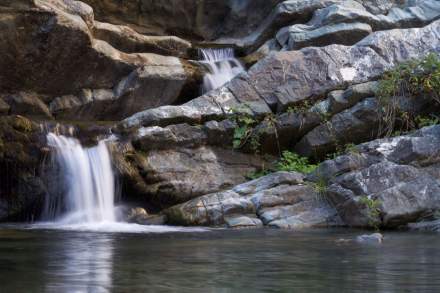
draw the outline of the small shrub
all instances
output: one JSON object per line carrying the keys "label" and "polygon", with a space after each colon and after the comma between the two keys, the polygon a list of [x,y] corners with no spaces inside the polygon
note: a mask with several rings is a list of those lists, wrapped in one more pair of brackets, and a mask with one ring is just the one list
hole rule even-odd
{"label": "small shrub", "polygon": [[381,108],[380,114],[382,119],[379,131],[379,135],[391,136],[396,126],[396,121],[399,122],[401,130],[408,131],[415,128],[417,124],[415,120],[414,113],[410,113],[401,109],[398,98],[401,97],[415,98],[422,97],[428,97],[434,101],[440,103],[440,57],[436,54],[430,54],[420,60],[412,60],[404,63],[385,73],[379,83],[378,91],[377,95]]}
{"label": "small shrub", "polygon": [[294,171],[302,173],[309,173],[316,169],[317,165],[312,164],[311,165],[306,157],[302,157],[295,153],[288,151],[284,151],[281,156],[280,160],[277,164],[277,171]]}

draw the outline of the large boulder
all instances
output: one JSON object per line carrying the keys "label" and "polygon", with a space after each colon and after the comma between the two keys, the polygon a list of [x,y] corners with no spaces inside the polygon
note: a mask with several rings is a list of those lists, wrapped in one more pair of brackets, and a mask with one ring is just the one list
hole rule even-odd
{"label": "large boulder", "polygon": [[41,211],[47,188],[47,181],[44,180],[44,165],[42,165],[45,156],[44,147],[45,141],[40,132],[40,126],[34,122],[22,116],[8,116],[6,117],[0,117],[0,168],[1,172],[0,181],[0,221],[32,221],[37,219]]}
{"label": "large boulder", "polygon": [[[91,7],[81,2],[56,0],[46,1],[30,1],[21,0],[0,5],[0,13],[5,16],[0,19],[0,54],[4,57],[0,58],[0,93],[33,92],[53,97],[45,102],[50,103],[55,97],[76,96],[76,100],[71,98],[61,103],[63,107],[55,107],[58,117],[66,119],[99,120],[118,120],[145,109],[178,102],[183,96],[187,99],[196,96],[201,77],[198,67],[176,57],[159,55],[153,53],[135,52],[137,44],[141,47],[150,41],[131,31],[132,43],[121,44],[121,34],[111,37],[103,33],[95,33],[93,11]],[[98,95],[88,99],[83,99],[82,91],[87,89],[96,90],[104,90],[112,93],[103,99]],[[171,51],[174,43],[184,48],[190,45],[177,39],[169,39],[170,43],[165,51]],[[154,48],[150,51],[156,52],[160,46],[164,47],[168,41],[156,38]],[[102,39],[106,39],[130,53],[119,51]],[[173,55],[179,55],[180,48],[176,49]],[[97,30],[102,31],[103,24],[99,24]],[[96,40],[95,34],[102,37]]]}
{"label": "large boulder", "polygon": [[304,176],[298,173],[277,172],[237,186],[229,190],[205,195],[179,205],[174,206],[164,211],[170,223],[182,225],[197,225],[238,227],[261,226],[261,223],[273,227],[298,229],[308,227],[322,227],[343,225],[336,212],[327,202],[321,200],[319,195],[311,185],[307,185],[303,180]]}
{"label": "large boulder", "polygon": [[431,126],[404,136],[376,140],[357,146],[356,150],[335,159],[322,163],[309,179],[316,181],[328,182],[327,193],[328,198],[335,206],[343,220],[350,226],[367,227],[380,227],[393,228],[432,217],[440,208],[440,173],[438,168],[440,139],[440,126]]}
{"label": "large boulder", "polygon": [[310,98],[320,98],[328,92],[355,83],[363,83],[378,77],[385,71],[406,60],[425,56],[429,52],[440,52],[440,41],[438,37],[440,29],[440,21],[436,21],[423,28],[391,30],[374,33],[353,46],[332,45],[321,48],[312,47],[303,49],[299,51],[290,51],[274,53],[256,64],[249,71],[246,81],[252,85],[256,91],[267,103],[276,105],[279,110],[285,110],[290,106],[299,104]]}
{"label": "large boulder", "polygon": [[158,35],[175,35],[195,40],[212,40],[223,35],[241,36],[251,33],[266,16],[280,0],[200,0],[164,0],[160,1],[148,0],[139,1],[99,0],[83,0],[94,8],[96,18],[102,21],[118,24],[124,24],[132,27],[140,33]]}

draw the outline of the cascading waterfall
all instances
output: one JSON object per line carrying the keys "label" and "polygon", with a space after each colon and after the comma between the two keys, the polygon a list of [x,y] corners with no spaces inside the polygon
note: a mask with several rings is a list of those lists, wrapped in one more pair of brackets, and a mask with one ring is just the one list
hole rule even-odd
{"label": "cascading waterfall", "polygon": [[206,65],[209,71],[204,77],[203,87],[204,93],[209,91],[220,87],[229,81],[242,72],[244,72],[244,68],[240,62],[240,61],[235,58],[234,51],[232,48],[222,48],[218,49],[200,49],[203,58],[202,63]]}
{"label": "cascading waterfall", "polygon": [[115,182],[111,162],[111,158],[105,141],[100,141],[97,146],[90,148],[83,148],[77,139],[49,133],[47,136],[48,145],[56,150],[56,160],[62,180],[64,197],[60,200],[48,199],[46,202],[46,206],[44,214],[45,218],[54,218],[62,223],[70,224],[89,223],[112,222],[116,221],[114,204],[115,190]]}

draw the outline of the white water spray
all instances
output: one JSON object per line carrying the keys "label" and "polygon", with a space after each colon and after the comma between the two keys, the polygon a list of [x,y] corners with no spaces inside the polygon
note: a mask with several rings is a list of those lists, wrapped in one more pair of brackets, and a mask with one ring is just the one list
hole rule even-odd
{"label": "white water spray", "polygon": [[60,169],[65,190],[65,194],[62,201],[57,200],[53,201],[49,200],[46,205],[46,214],[56,218],[60,222],[66,224],[116,222],[114,205],[115,189],[115,182],[112,168],[110,155],[106,145],[105,141],[100,141],[98,145],[87,149],[83,148],[77,139],[57,135],[53,133],[47,135],[48,145],[56,149],[56,159]]}
{"label": "white water spray", "polygon": [[201,53],[203,58],[203,62],[207,67],[209,71],[204,77],[203,87],[204,93],[209,91],[220,87],[229,81],[242,72],[244,72],[244,68],[240,62],[235,58],[234,54],[234,50],[231,48],[222,48],[218,49],[201,49]]}

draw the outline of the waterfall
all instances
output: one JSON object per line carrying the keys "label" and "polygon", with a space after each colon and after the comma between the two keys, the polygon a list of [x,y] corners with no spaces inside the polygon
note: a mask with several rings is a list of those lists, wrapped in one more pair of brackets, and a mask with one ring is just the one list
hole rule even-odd
{"label": "waterfall", "polygon": [[202,63],[205,64],[208,69],[209,73],[204,76],[203,87],[204,93],[214,89],[220,87],[229,81],[242,72],[244,72],[244,68],[240,62],[235,58],[234,54],[234,50],[231,48],[222,48],[218,49],[200,49],[203,58]]}
{"label": "waterfall", "polygon": [[47,136],[48,145],[56,150],[55,164],[63,182],[58,182],[60,188],[62,192],[61,198],[56,197],[47,199],[44,214],[45,218],[57,219],[60,222],[69,224],[86,223],[115,222],[114,202],[115,184],[110,155],[106,145],[105,141],[100,141],[97,146],[90,148],[83,148],[77,139],[49,133]]}

